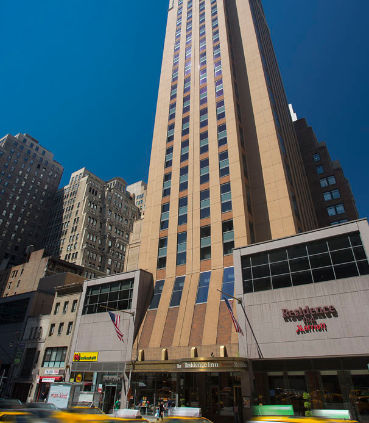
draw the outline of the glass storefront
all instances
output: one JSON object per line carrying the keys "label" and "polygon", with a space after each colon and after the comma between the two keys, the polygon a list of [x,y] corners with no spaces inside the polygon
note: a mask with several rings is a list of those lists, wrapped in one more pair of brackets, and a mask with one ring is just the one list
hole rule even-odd
{"label": "glass storefront", "polygon": [[[342,409],[350,411],[352,418],[365,422],[369,422],[369,372],[367,368],[369,357],[347,358],[341,358],[304,360],[284,360],[253,362],[254,374],[254,394],[253,403],[263,405],[273,404],[275,405],[292,404],[296,415],[304,416],[312,409]],[[350,366],[357,369],[349,369]],[[277,371],[283,369],[285,371]]]}
{"label": "glass storefront", "polygon": [[138,372],[132,374],[130,398],[130,407],[134,407],[141,410],[142,414],[154,415],[156,407],[162,400],[166,409],[166,413],[170,413],[170,408],[176,406],[199,407],[202,411],[202,415],[216,422],[229,421],[230,418],[234,419],[235,415],[242,420],[241,372],[192,372],[142,373]]}
{"label": "glass storefront", "polygon": [[102,409],[106,413],[111,414],[117,401],[120,401],[122,388],[122,375],[112,372],[80,372],[72,372],[70,378],[70,382],[80,383],[81,389],[73,400],[74,404],[93,405]]}

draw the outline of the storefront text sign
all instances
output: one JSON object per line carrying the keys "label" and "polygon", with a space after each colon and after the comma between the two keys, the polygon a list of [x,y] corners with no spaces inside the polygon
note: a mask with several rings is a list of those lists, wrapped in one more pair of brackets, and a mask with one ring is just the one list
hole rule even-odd
{"label": "storefront text sign", "polygon": [[339,317],[336,308],[332,305],[325,306],[311,307],[307,306],[294,309],[282,309],[282,316],[286,322],[290,322],[303,321],[304,325],[298,323],[296,333],[299,334],[305,334],[314,332],[318,332],[327,331],[327,327],[326,323],[318,323],[316,319],[330,318],[335,317]]}
{"label": "storefront text sign", "polygon": [[177,368],[180,369],[200,368],[206,368],[204,369],[211,368],[215,368],[219,367],[219,363],[215,362],[186,362],[178,364],[177,363]]}
{"label": "storefront text sign", "polygon": [[59,369],[45,369],[45,375],[58,375],[59,373]]}
{"label": "storefront text sign", "polygon": [[73,362],[94,362],[98,361],[98,352],[75,352],[73,358]]}

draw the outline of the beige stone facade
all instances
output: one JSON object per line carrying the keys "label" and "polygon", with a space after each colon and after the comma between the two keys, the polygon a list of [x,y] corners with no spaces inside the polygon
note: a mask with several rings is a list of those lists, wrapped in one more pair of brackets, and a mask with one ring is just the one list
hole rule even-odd
{"label": "beige stone facade", "polygon": [[56,381],[63,381],[69,370],[67,367],[71,344],[75,328],[76,318],[83,286],[84,279],[80,278],[79,282],[56,288],[56,292],[51,312],[49,316],[49,324],[45,335],[44,346],[36,371],[35,385],[29,395],[32,400],[39,401],[47,391],[52,379]]}
{"label": "beige stone facade", "polygon": [[57,192],[47,237],[45,241],[46,248],[50,253],[63,259],[82,266],[86,268],[85,277],[89,278],[122,272],[124,264],[126,246],[129,240],[129,235],[132,229],[133,223],[139,216],[139,211],[130,195],[126,190],[126,182],[121,178],[115,178],[106,182],[102,180],[84,168],[72,173],[69,184]]}
{"label": "beige stone facade", "polygon": [[47,292],[54,293],[54,287],[74,282],[81,279],[84,269],[80,266],[46,255],[44,250],[33,251],[29,256],[28,260],[20,265],[10,268],[2,296],[6,297],[19,294],[40,290]]}
{"label": "beige stone facade", "polygon": [[147,184],[143,181],[138,181],[138,182],[131,184],[127,186],[127,191],[135,196],[135,203],[136,205],[139,209],[141,213],[141,217],[145,216],[144,215],[145,208],[146,202]]}
{"label": "beige stone facade", "polygon": [[[226,290],[233,294],[232,248],[255,242],[294,234],[317,226],[299,151],[278,69],[259,1],[173,2],[169,9],[150,165],[145,216],[142,228],[139,267],[152,272],[156,281],[161,281],[160,302],[148,311],[139,342],[147,360],[160,360],[163,347],[168,350],[169,360],[190,356],[192,347],[196,347],[199,357],[219,356],[223,346],[230,357],[238,354],[238,340],[219,290]],[[203,290],[199,281],[208,270],[212,273]]]}

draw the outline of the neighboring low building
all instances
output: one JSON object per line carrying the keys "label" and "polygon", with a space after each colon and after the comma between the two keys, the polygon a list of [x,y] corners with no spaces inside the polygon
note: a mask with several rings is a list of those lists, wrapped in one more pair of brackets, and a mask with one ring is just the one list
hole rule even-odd
{"label": "neighboring low building", "polygon": [[[123,407],[128,393],[128,381],[125,376],[127,362],[131,362],[132,346],[137,335],[143,318],[151,299],[153,286],[152,275],[142,270],[138,270],[93,280],[89,280],[84,283],[83,291],[79,307],[72,347],[69,354],[69,365],[71,370],[70,381],[80,383],[83,387],[79,397],[102,408],[106,412],[110,413],[116,400],[121,399]],[[119,339],[109,314],[109,310],[120,318],[119,328],[122,334],[123,340]]]}
{"label": "neighboring low building", "polygon": [[135,196],[135,202],[136,206],[139,208],[142,218],[144,215],[145,208],[146,204],[147,183],[143,182],[144,181],[139,181],[137,182],[127,186],[126,190]]}
{"label": "neighboring low building", "polygon": [[367,403],[369,384],[369,329],[367,323],[369,319],[369,228],[367,220],[358,220],[281,239],[252,245],[234,250],[235,279],[235,296],[242,299],[248,318],[248,323],[241,306],[237,304],[237,318],[245,335],[238,334],[240,356],[251,360],[255,384],[254,397],[256,404],[281,404],[292,403],[296,414],[304,415],[305,392],[310,394],[311,409],[350,409],[353,418],[365,422],[369,422],[369,410]]}
{"label": "neighboring low building", "polygon": [[63,171],[63,167],[53,159],[53,153],[41,146],[37,140],[27,134],[18,134],[14,136],[8,134],[0,140],[0,202],[1,206],[0,221],[0,270],[13,265],[23,262],[27,254],[27,248],[32,245],[37,249],[41,248],[47,225],[51,204],[58,187]]}
{"label": "neighboring low building", "polygon": [[313,130],[304,119],[295,120],[294,124],[311,193],[316,214],[318,219],[319,227],[323,227],[358,219],[359,216],[349,182],[345,176],[339,161],[332,161],[329,154],[326,144],[318,141]]}
{"label": "neighboring low building", "polygon": [[28,318],[20,345],[19,353],[20,359],[16,358],[15,361],[19,361],[19,365],[13,375],[14,385],[12,396],[19,399],[24,402],[28,399],[30,399],[29,394],[33,387],[36,381],[38,365],[43,355],[45,340],[49,326],[50,315],[41,315]]}
{"label": "neighboring low building", "polygon": [[73,335],[79,302],[83,288],[83,279],[80,277],[80,282],[57,287],[51,313],[49,317],[49,323],[46,334],[44,348],[36,370],[37,374],[37,379],[30,393],[30,400],[37,401],[41,401],[47,397],[51,382],[65,381],[66,366]]}
{"label": "neighboring low building", "polygon": [[26,293],[14,295],[6,298],[0,298],[0,374],[6,378],[6,382],[2,387],[1,396],[10,396],[13,394],[14,382],[14,377],[18,374],[24,350],[23,336],[27,323],[29,317],[36,317],[42,315],[46,315],[50,313],[54,297],[54,293],[38,291],[34,291]]}
{"label": "neighboring low building", "polygon": [[126,182],[118,176],[106,182],[84,168],[72,173],[72,174],[68,185],[59,190],[56,195],[48,232],[45,242],[45,247],[50,254],[86,268],[84,276],[88,279],[98,277],[103,274],[113,274],[122,272],[125,258],[125,250],[129,240],[129,235],[132,230],[133,223],[139,216],[139,210],[135,205],[133,197],[126,190]]}
{"label": "neighboring low building", "polygon": [[47,256],[45,250],[39,250],[31,253],[26,262],[11,268],[2,295],[5,297],[38,290],[39,289],[54,293],[54,288],[59,285],[71,283],[75,280],[79,280],[84,271],[83,267],[59,259],[51,256]]}

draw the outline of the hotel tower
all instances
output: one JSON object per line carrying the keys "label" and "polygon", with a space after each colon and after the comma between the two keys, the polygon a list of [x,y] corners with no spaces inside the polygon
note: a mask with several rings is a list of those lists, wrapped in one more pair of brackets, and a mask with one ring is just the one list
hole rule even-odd
{"label": "hotel tower", "polygon": [[[142,230],[139,268],[154,274],[154,295],[137,338],[133,356],[136,361],[133,370],[147,387],[141,389],[141,395],[147,397],[154,388],[165,385],[165,394],[158,392],[156,398],[176,392],[179,404],[201,406],[206,415],[214,418],[216,404],[234,406],[234,401],[241,396],[242,373],[249,365],[238,357],[238,338],[221,292],[234,293],[233,249],[253,243],[284,237],[316,228],[317,222],[269,31],[260,0],[170,0],[149,172],[145,216]],[[227,386],[233,387],[230,394]],[[230,304],[237,311],[231,299]]]}

